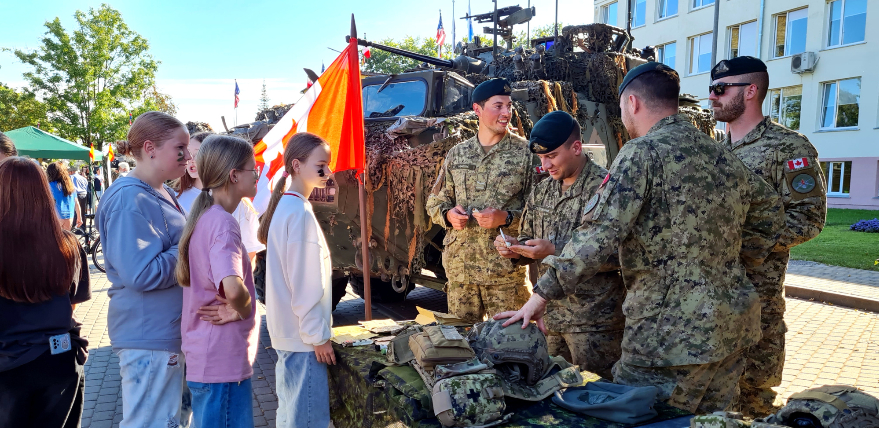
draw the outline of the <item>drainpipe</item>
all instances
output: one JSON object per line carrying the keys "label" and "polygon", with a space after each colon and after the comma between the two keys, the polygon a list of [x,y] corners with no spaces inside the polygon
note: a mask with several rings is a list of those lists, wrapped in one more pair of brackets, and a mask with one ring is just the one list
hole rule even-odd
{"label": "drainpipe", "polygon": [[758,17],[758,35],[757,58],[762,60],[762,52],[764,16],[765,6],[765,0],[760,0],[760,11]]}
{"label": "drainpipe", "polygon": [[714,5],[714,13],[713,36],[713,46],[711,58],[711,67],[713,68],[717,63],[717,52],[719,44],[718,42],[719,18],[719,3],[723,0],[715,0]]}

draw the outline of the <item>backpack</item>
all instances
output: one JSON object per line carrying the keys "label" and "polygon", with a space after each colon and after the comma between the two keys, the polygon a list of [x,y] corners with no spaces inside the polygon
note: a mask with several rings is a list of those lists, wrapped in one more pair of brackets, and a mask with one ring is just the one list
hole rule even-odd
{"label": "backpack", "polygon": [[506,408],[503,388],[499,377],[492,373],[474,373],[449,377],[438,380],[432,389],[432,402],[435,414],[442,425],[446,427],[489,427],[503,424],[511,418],[512,414],[503,415]]}

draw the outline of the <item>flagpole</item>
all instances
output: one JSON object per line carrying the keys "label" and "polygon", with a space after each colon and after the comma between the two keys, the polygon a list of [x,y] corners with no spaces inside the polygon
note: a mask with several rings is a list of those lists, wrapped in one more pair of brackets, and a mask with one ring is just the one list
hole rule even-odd
{"label": "flagpole", "polygon": [[456,45],[455,24],[455,17],[454,0],[452,0],[452,4],[453,12],[452,14],[453,18],[453,40],[452,47],[454,50]]}

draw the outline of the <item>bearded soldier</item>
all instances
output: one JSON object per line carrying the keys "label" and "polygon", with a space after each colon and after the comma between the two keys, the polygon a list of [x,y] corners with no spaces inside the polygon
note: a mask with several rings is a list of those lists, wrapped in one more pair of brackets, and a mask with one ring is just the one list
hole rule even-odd
{"label": "bearded soldier", "polygon": [[[591,161],[582,150],[581,125],[569,114],[560,110],[545,115],[535,124],[530,136],[530,150],[540,158],[542,168],[553,178],[536,184],[525,206],[518,238],[497,236],[495,246],[500,254],[524,264],[560,253],[575,231],[582,223],[584,209],[598,200],[593,196],[607,175],[607,170]],[[549,355],[560,355],[584,369],[612,380],[611,368],[620,358],[624,319],[621,307],[625,291],[617,262],[579,287],[583,292],[548,303],[546,315],[543,320],[548,331],[547,339]],[[546,272],[545,265],[539,265],[538,274]]]}
{"label": "bearded soldier", "polygon": [[759,343],[748,350],[746,368],[740,382],[741,396],[735,408],[750,417],[763,416],[777,411],[773,403],[777,394],[770,388],[781,384],[784,359],[786,326],[784,320],[785,303],[783,285],[791,248],[817,236],[825,224],[826,208],[825,178],[818,164],[818,152],[805,136],[780,125],[763,116],[761,107],[767,93],[769,81],[766,65],[759,59],[747,56],[719,62],[712,70],[713,83],[709,88],[715,119],[729,124],[725,144],[755,173],[766,181],[782,199],[785,215],[785,224],[778,242],[762,265],[749,268],[747,274],[761,298],[761,324],[762,338]]}
{"label": "bearded soldier", "polygon": [[660,390],[659,397],[675,407],[700,414],[726,409],[735,397],[744,364],[744,350],[760,340],[759,298],[742,264],[758,264],[769,254],[783,224],[780,199],[770,186],[750,171],[734,154],[698,130],[687,116],[678,114],[679,78],[674,69],[653,61],[630,70],[619,89],[622,120],[632,140],[623,146],[612,165],[608,181],[599,188],[597,201],[584,207],[585,224],[576,231],[559,256],[545,257],[546,272],[534,286],[534,294],[519,312],[500,314],[494,318],[512,317],[507,323],[542,319],[547,301],[579,293],[610,255],[618,251],[624,280],[628,290],[622,309],[626,317],[621,360],[613,367],[614,383],[639,386],[654,385]]}
{"label": "bearded soldier", "polygon": [[450,149],[425,207],[433,222],[446,227],[443,255],[443,264],[448,279],[447,290],[449,312],[469,322],[481,322],[485,316],[520,307],[530,296],[524,284],[524,268],[499,255],[492,244],[499,227],[512,236],[517,236],[523,207],[535,173],[535,157],[528,149],[526,140],[509,132],[508,127],[512,112],[511,87],[507,79],[492,79],[478,85],[472,92],[473,108],[479,119],[478,135]]}

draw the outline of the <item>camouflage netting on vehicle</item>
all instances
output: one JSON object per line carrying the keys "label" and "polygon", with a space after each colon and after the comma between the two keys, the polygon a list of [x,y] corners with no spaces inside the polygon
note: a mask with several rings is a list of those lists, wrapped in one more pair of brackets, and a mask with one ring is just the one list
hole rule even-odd
{"label": "camouflage netting on vehicle", "polygon": [[196,122],[190,121],[186,123],[186,126],[190,135],[193,135],[197,133],[204,132],[213,132],[212,128],[208,123],[202,122]]}
{"label": "camouflage netting on vehicle", "polygon": [[[343,347],[333,344],[337,357],[337,365],[328,366],[330,385],[330,406],[333,423],[337,428],[384,427],[441,428],[439,421],[434,417],[430,393],[415,370],[407,365],[394,367],[388,365],[387,357],[367,347]],[[573,426],[591,428],[628,428],[634,425],[615,423],[574,413],[552,404],[550,399],[532,402],[507,398],[507,411],[515,414],[504,427],[531,428],[553,426]],[[655,407],[659,415],[653,421],[661,421],[689,415],[660,401]],[[599,379],[589,372],[582,372],[584,379],[594,381]]]}
{"label": "camouflage netting on vehicle", "polygon": [[255,121],[265,121],[271,124],[277,123],[283,116],[285,114],[292,108],[294,104],[284,104],[282,103],[261,111],[256,114]]}
{"label": "camouflage netting on vehicle", "polygon": [[698,129],[715,139],[715,128],[717,123],[711,110],[700,107],[695,96],[689,94],[683,93],[680,95],[679,112],[685,114],[691,118],[694,124]]}

